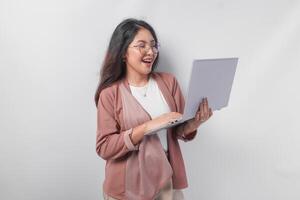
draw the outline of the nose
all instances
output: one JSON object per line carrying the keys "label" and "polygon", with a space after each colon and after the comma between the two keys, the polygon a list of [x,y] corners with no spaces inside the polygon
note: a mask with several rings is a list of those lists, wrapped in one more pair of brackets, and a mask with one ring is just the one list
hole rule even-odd
{"label": "nose", "polygon": [[[147,46],[149,47],[146,49],[146,55],[154,55],[154,52],[152,47],[151,46]],[[150,51],[151,53],[152,54],[149,53]]]}

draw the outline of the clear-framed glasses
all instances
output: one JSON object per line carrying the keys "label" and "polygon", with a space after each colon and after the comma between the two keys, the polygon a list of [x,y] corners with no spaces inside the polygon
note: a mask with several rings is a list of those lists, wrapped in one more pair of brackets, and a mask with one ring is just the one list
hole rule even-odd
{"label": "clear-framed glasses", "polygon": [[142,43],[132,46],[131,47],[137,48],[143,56],[144,55],[149,51],[150,47],[151,49],[154,54],[157,54],[159,51],[160,45],[159,43],[151,44],[150,45],[146,43]]}

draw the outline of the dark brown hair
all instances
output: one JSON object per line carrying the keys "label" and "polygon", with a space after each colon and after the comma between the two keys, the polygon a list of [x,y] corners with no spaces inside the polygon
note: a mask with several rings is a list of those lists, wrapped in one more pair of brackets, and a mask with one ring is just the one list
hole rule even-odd
{"label": "dark brown hair", "polygon": [[[126,70],[126,64],[123,59],[127,51],[129,45],[134,39],[134,38],[140,29],[144,28],[150,31],[156,43],[158,43],[156,35],[154,29],[146,22],[142,20],[133,19],[132,17],[121,22],[115,29],[111,37],[104,61],[102,65],[101,73],[99,82],[94,98],[97,108],[100,94],[102,90],[108,87],[125,76]],[[158,61],[159,54],[158,52],[156,59],[153,64],[152,71],[156,68]]]}

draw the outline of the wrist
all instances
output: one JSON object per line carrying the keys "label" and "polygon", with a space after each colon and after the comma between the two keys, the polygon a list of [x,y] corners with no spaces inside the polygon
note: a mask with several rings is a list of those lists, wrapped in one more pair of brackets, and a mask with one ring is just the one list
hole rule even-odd
{"label": "wrist", "polygon": [[132,133],[130,135],[130,139],[131,139],[133,144],[135,145],[139,143],[143,138],[145,133],[146,127],[146,125],[144,124],[142,124],[134,128],[133,129]]}
{"label": "wrist", "polygon": [[148,132],[146,131],[149,131],[149,125],[146,121],[145,123],[141,124],[141,127],[142,131],[144,134]]}
{"label": "wrist", "polygon": [[196,126],[195,125],[194,119],[190,119],[192,120],[188,120],[186,126],[185,131],[186,129],[185,135],[188,133],[190,133],[196,130],[197,130],[198,127]]}

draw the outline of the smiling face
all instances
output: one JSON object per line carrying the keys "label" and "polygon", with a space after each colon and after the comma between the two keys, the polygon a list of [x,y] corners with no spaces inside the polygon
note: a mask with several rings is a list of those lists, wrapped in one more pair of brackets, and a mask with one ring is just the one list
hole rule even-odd
{"label": "smiling face", "polygon": [[157,57],[157,53],[155,50],[157,46],[157,45],[150,31],[144,28],[141,28],[137,33],[134,39],[131,43],[128,48],[125,56],[127,73],[129,73],[140,76],[145,76],[149,74],[152,70],[152,67],[154,62]]}

